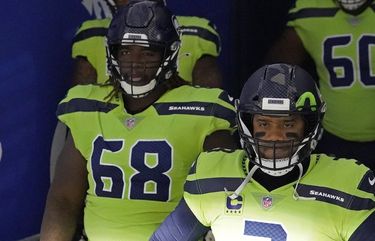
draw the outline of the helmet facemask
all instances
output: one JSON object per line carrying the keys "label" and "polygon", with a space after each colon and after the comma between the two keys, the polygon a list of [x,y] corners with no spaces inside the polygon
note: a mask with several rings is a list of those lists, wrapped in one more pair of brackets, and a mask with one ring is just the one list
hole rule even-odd
{"label": "helmet facemask", "polygon": [[[252,163],[260,167],[263,172],[273,176],[282,176],[289,172],[298,164],[307,158],[315,148],[322,131],[321,121],[325,110],[325,105],[320,98],[320,94],[313,80],[308,76],[306,72],[292,66],[281,64],[275,64],[261,69],[252,75],[246,83],[244,87],[239,100],[236,100],[235,105],[237,114],[236,118],[242,145]],[[279,123],[283,123],[293,122],[293,128],[279,129]],[[273,127],[270,129],[266,128],[269,124]],[[255,126],[259,122],[261,127]],[[276,130],[276,136],[272,136],[274,132]],[[266,127],[263,129],[263,122]]]}
{"label": "helmet facemask", "polygon": [[[280,176],[285,174],[292,170],[293,167],[308,157],[315,148],[321,131],[320,121],[310,122],[315,123],[313,127],[309,126],[308,118],[314,119],[318,120],[318,116],[312,117],[303,117],[305,125],[305,130],[302,137],[298,137],[295,133],[291,133],[289,140],[278,140],[274,141],[261,139],[263,137],[254,135],[252,124],[256,113],[237,110],[237,118],[239,131],[241,139],[241,143],[246,152],[253,163],[261,168],[263,172],[273,176]],[[273,117],[279,117],[282,115],[269,115]],[[236,107],[237,109],[238,104],[237,102]]]}
{"label": "helmet facemask", "polygon": [[[178,51],[180,46],[178,26],[176,19],[165,6],[156,2],[146,1],[141,2],[133,2],[120,9],[111,24],[107,37],[107,54],[109,75],[119,82],[125,94],[137,98],[143,97],[147,95],[152,91],[161,83],[171,78],[176,71],[177,67],[176,63]],[[118,55],[119,51],[125,48],[142,48],[152,54],[157,52],[160,56],[158,59],[145,57],[140,57],[136,60],[127,59]]]}
{"label": "helmet facemask", "polygon": [[135,98],[144,97],[153,90],[157,85],[165,80],[170,79],[173,74],[175,60],[178,50],[178,43],[175,50],[171,51],[159,46],[155,45],[148,47],[150,45],[138,44],[136,45],[143,48],[147,55],[152,55],[159,54],[159,59],[154,59],[146,61],[140,57],[140,61],[133,61],[124,57],[119,56],[122,50],[125,51],[128,47],[130,50],[132,44],[125,43],[121,45],[114,46],[110,54],[110,59],[111,63],[109,64],[111,73],[119,82],[125,94],[130,95]]}

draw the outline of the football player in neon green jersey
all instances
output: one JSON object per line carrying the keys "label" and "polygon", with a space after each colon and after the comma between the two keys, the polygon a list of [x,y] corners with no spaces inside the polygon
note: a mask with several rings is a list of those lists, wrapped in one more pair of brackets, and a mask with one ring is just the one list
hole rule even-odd
{"label": "football player in neon green jersey", "polygon": [[230,99],[224,91],[216,88],[199,88],[189,85],[176,74],[176,62],[179,45],[178,27],[174,17],[164,5],[151,1],[131,2],[119,10],[113,19],[108,31],[108,60],[111,76],[108,85],[80,85],[72,88],[60,103],[57,112],[58,118],[68,126],[70,130],[66,143],[57,163],[56,172],[48,196],[41,232],[41,240],[71,240],[82,208],[84,207],[84,227],[89,241],[113,241],[124,240],[137,241],[148,240],[153,232],[174,208],[183,195],[183,185],[190,168],[201,151],[222,146],[233,149],[234,142],[229,138],[235,124],[235,111]]}
{"label": "football player in neon green jersey", "polygon": [[315,64],[320,90],[327,104],[327,112],[323,121],[323,126],[325,131],[317,148],[317,152],[332,154],[338,157],[355,158],[375,170],[375,109],[373,105],[375,98],[375,32],[374,24],[375,20],[375,2],[371,0],[297,0],[294,7],[290,10],[288,25],[282,36],[270,49],[266,63],[283,62],[302,65],[310,59]]}
{"label": "football player in neon green jersey", "polygon": [[240,98],[236,100],[237,120],[243,150],[203,152],[197,159],[189,173],[185,186],[184,198],[153,235],[151,241],[185,241],[194,240],[210,226],[216,241],[248,241],[270,240],[275,241],[375,241],[375,180],[374,173],[365,166],[352,159],[340,160],[321,154],[310,154],[318,142],[318,136],[321,131],[321,120],[325,111],[325,105],[311,76],[300,67],[284,64],[275,64],[262,67],[253,74],[244,85]]}
{"label": "football player in neon green jersey", "polygon": [[[217,61],[221,49],[220,42],[220,38],[215,26],[211,22],[204,18],[192,16],[176,16],[182,32],[181,41],[182,42],[178,57],[178,73],[181,78],[196,85],[207,87],[222,87],[222,76]],[[105,35],[110,22],[109,18],[104,19],[98,19],[85,21],[81,26],[76,35],[73,41],[72,56],[75,60],[75,69],[73,77],[74,84],[103,83],[108,79],[105,52]],[[114,8],[124,6],[130,1],[124,0],[120,1],[116,0]]]}

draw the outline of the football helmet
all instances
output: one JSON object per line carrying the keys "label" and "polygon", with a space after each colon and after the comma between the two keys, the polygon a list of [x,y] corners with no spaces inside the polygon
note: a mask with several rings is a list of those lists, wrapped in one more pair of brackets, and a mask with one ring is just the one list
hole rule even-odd
{"label": "football helmet", "polygon": [[[325,104],[322,99],[319,91],[312,77],[300,67],[283,64],[275,64],[262,67],[249,77],[243,88],[239,99],[235,101],[237,115],[236,116],[241,143],[251,162],[260,167],[265,173],[275,176],[280,176],[289,172],[296,165],[309,156],[315,147],[322,132],[321,121],[325,112]],[[278,117],[282,116],[301,115],[304,122],[304,134],[302,139],[297,140],[273,141],[263,140],[254,136],[253,129],[253,120],[255,114]],[[273,158],[265,157],[260,150],[266,148],[271,149],[273,154]],[[286,156],[280,157],[275,153],[283,148],[288,150],[283,152]]]}
{"label": "football helmet", "polygon": [[342,9],[346,12],[353,15],[357,15],[364,11],[371,3],[374,0],[335,0]]}
{"label": "football helmet", "polygon": [[[121,86],[125,93],[136,98],[145,96],[153,90],[160,83],[170,78],[176,71],[176,67],[177,54],[180,46],[179,29],[177,21],[175,17],[163,3],[155,1],[130,1],[128,4],[118,9],[109,27],[107,35],[107,61],[109,75],[119,81]],[[131,76],[121,72],[120,64],[119,60],[116,56],[120,46],[135,45],[155,50],[158,49],[162,54],[162,58],[155,75],[147,84],[141,85],[136,85]],[[144,68],[146,69],[148,65],[145,63]],[[152,66],[154,63],[150,63]]]}

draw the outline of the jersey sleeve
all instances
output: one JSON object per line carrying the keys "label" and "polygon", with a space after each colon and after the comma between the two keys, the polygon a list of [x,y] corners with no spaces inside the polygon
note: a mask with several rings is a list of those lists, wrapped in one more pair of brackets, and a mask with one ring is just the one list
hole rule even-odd
{"label": "jersey sleeve", "polygon": [[106,61],[105,42],[105,38],[110,21],[109,19],[97,19],[95,20],[89,20],[82,23],[75,36],[73,40],[72,47],[72,58],[82,57],[86,58],[91,65],[96,69],[98,78],[98,83],[102,83],[107,80],[106,69]]}
{"label": "jersey sleeve", "polygon": [[[342,237],[342,240],[368,240],[366,239],[357,239],[354,237],[360,237],[365,234],[373,238],[374,228],[369,229],[369,223],[373,222],[374,218],[375,204],[375,180],[374,173],[362,164],[352,159],[334,158],[321,154],[319,157],[319,163],[313,169],[314,175],[306,175],[305,181],[309,178],[313,178],[314,187],[307,195],[314,198],[317,202],[326,202],[331,204],[326,206],[336,226],[336,230],[327,225],[326,233],[338,237]],[[333,176],[332,173],[338,173]]]}
{"label": "jersey sleeve", "polygon": [[[57,109],[56,114],[59,120],[63,122],[70,130],[74,140],[81,139],[85,139],[89,137],[85,136],[88,128],[88,120],[92,120],[98,113],[107,113],[115,109],[118,105],[117,103],[107,102],[104,98],[108,95],[110,88],[105,87],[101,87],[93,85],[77,85],[69,90],[66,96],[58,105]],[[84,146],[83,142],[75,142],[76,146],[79,150],[87,148],[87,146]]]}
{"label": "jersey sleeve", "polygon": [[316,0],[297,0],[290,9],[288,15],[288,19],[287,26],[296,28],[301,27],[304,27],[299,25],[303,24],[300,20],[312,18],[316,18],[321,17],[323,18],[332,16],[336,14],[339,9],[335,4],[334,1]]}
{"label": "jersey sleeve", "polygon": [[212,24],[208,19],[192,16],[178,16],[177,18],[180,25],[181,33],[181,46],[179,51],[178,62],[178,71],[180,76],[184,79],[188,81],[192,81],[192,74],[195,64],[202,56],[207,55],[215,57],[219,56],[221,49],[221,43],[219,34],[214,24]]}
{"label": "jersey sleeve", "polygon": [[219,56],[221,49],[221,43],[219,34],[215,25],[207,19],[199,17],[189,16],[178,16],[178,21],[180,25],[182,34],[182,40],[184,44],[182,47],[188,47],[201,55],[206,54],[214,56]]}
{"label": "jersey sleeve", "polygon": [[200,223],[191,211],[187,205],[184,199],[182,199],[176,208],[164,221],[156,231],[155,231],[150,240],[153,241],[196,241],[204,235],[209,229]]}
{"label": "jersey sleeve", "polygon": [[184,188],[184,201],[185,199],[187,205],[191,211],[197,219],[203,225],[208,227],[210,226],[210,222],[206,218],[204,214],[204,209],[202,209],[203,199],[202,201],[203,193],[201,192],[199,172],[198,174],[197,170],[197,166],[199,161],[199,157],[198,160],[194,163],[186,180],[186,182]]}
{"label": "jersey sleeve", "polygon": [[352,195],[352,200],[350,206],[346,209],[347,211],[344,218],[345,222],[343,222],[347,227],[343,230],[347,230],[352,235],[346,240],[354,241],[375,240],[375,231],[373,226],[375,219],[375,179],[373,171],[369,170],[363,174],[358,183],[358,185]]}
{"label": "jersey sleeve", "polygon": [[217,130],[229,130],[232,132],[234,132],[236,126],[235,117],[235,111],[234,106],[233,99],[226,91],[222,91],[214,98],[217,98],[217,102],[214,107],[213,110],[215,118],[213,118],[212,124],[212,128],[214,131]]}

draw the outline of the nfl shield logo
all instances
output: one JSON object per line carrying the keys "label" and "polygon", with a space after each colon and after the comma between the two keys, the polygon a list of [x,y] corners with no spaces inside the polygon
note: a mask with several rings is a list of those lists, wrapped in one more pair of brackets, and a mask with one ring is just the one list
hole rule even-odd
{"label": "nfl shield logo", "polygon": [[263,208],[268,209],[272,206],[272,197],[268,196],[264,197],[262,199],[262,204]]}
{"label": "nfl shield logo", "polygon": [[126,126],[128,129],[132,129],[135,125],[136,123],[136,119],[133,117],[126,119]]}

